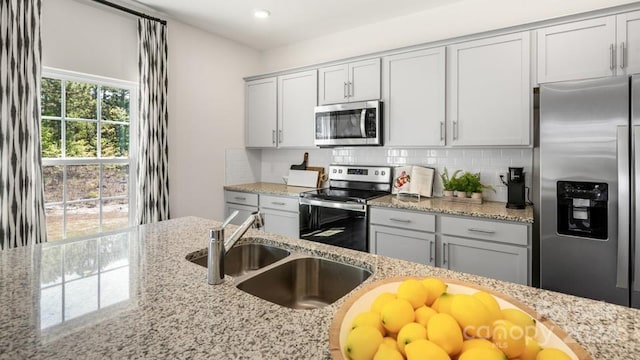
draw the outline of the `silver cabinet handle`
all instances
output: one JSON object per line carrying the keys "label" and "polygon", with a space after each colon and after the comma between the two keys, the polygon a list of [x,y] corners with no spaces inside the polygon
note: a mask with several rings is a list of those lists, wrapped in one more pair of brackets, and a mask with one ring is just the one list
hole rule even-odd
{"label": "silver cabinet handle", "polygon": [[272,130],[272,143],[275,144],[276,144],[276,141],[275,137],[276,131],[274,130]]}
{"label": "silver cabinet handle", "polygon": [[281,128],[279,131],[278,142],[281,143],[283,142],[283,131]]}
{"label": "silver cabinet handle", "polygon": [[233,198],[236,200],[243,201],[247,200],[246,199],[246,197],[243,197],[237,196]]}
{"label": "silver cabinet handle", "polygon": [[[618,181],[618,219],[628,219],[630,215],[629,182],[629,158],[628,154],[629,150],[629,144],[627,134],[628,130],[628,126],[617,126],[617,142]],[[630,236],[628,222],[620,220],[617,225],[618,229],[616,287],[621,288],[628,288],[629,276],[629,260]],[[634,142],[637,142],[638,130],[636,125],[633,129]]]}
{"label": "silver cabinet handle", "polygon": [[389,219],[389,220],[397,222],[407,223],[411,223],[411,220],[406,219],[390,218]]}
{"label": "silver cabinet handle", "polygon": [[349,96],[351,97],[355,96],[353,94],[353,83],[351,82],[349,82],[348,89],[349,90],[348,93]]}
{"label": "silver cabinet handle", "polygon": [[468,231],[481,233],[486,234],[494,234],[497,232],[493,230],[489,230],[474,228],[468,228]]}
{"label": "silver cabinet handle", "polygon": [[348,87],[347,89],[348,83],[346,82],[344,82],[343,90],[344,98],[347,98],[348,96]]}
{"label": "silver cabinet handle", "polygon": [[276,205],[283,206],[287,204],[283,202],[282,202],[270,202],[274,205]]}
{"label": "silver cabinet handle", "polygon": [[626,65],[625,63],[626,53],[626,49],[625,42],[621,42],[620,49],[621,47],[620,60],[620,68],[623,69],[624,69]]}
{"label": "silver cabinet handle", "polygon": [[445,137],[444,130],[444,123],[442,120],[440,123],[440,140],[443,141],[445,140],[444,135]]}
{"label": "silver cabinet handle", "polygon": [[457,121],[453,121],[453,140],[457,140],[458,136],[458,123]]}
{"label": "silver cabinet handle", "polygon": [[[442,263],[443,265],[447,265],[448,263],[448,259],[447,246],[448,244],[443,242],[443,259]],[[448,266],[447,267],[448,269]]]}
{"label": "silver cabinet handle", "polygon": [[432,266],[434,263],[435,258],[434,255],[434,251],[435,241],[429,241],[429,261]]}
{"label": "silver cabinet handle", "polygon": [[611,44],[610,47],[610,69],[613,70],[614,70],[615,66],[614,62],[615,62],[614,58],[615,54],[614,56],[615,49],[614,44]]}

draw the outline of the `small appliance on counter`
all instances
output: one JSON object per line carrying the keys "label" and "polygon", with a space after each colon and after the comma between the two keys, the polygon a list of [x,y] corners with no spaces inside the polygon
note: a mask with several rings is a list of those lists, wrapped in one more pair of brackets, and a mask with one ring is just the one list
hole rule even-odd
{"label": "small appliance on counter", "polygon": [[508,194],[508,199],[506,207],[512,209],[524,209],[526,204],[525,195],[525,183],[523,167],[509,167],[508,181],[504,182],[502,174],[500,177],[502,182],[507,186]]}

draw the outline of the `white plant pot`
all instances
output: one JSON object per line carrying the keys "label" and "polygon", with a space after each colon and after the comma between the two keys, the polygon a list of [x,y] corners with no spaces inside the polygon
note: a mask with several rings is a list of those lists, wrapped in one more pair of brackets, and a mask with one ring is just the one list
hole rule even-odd
{"label": "white plant pot", "polygon": [[471,197],[473,198],[471,199],[482,199],[482,193],[480,192],[474,192]]}
{"label": "white plant pot", "polygon": [[450,190],[444,190],[443,193],[444,196],[447,197],[453,197],[454,195],[454,191]]}
{"label": "white plant pot", "polygon": [[467,193],[463,191],[457,191],[456,194],[457,194],[456,196],[460,198],[467,198]]}

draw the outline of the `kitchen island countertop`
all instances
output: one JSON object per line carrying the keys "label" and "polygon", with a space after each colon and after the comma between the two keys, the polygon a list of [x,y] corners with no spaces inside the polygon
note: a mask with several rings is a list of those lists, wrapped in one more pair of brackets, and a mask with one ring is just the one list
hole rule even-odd
{"label": "kitchen island countertop", "polygon": [[[346,297],[329,306],[314,310],[293,310],[259,299],[236,288],[234,279],[227,276],[225,283],[214,286],[206,284],[206,269],[186,260],[184,255],[204,248],[207,240],[207,230],[220,223],[191,216],[134,228],[129,231],[94,239],[53,243],[0,251],[0,359],[133,358],[166,359],[186,358],[191,359],[329,359],[328,334],[330,322]],[[597,359],[640,359],[640,311],[624,307],[390,258],[250,230],[242,241],[267,243],[299,252],[345,262],[372,270],[373,274],[364,284],[394,276],[434,276],[471,282],[518,299],[561,327]]]}

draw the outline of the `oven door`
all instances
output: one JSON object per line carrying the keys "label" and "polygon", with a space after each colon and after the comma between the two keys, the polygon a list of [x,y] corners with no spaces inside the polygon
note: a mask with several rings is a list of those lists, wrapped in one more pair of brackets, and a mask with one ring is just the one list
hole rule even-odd
{"label": "oven door", "polygon": [[367,238],[367,216],[366,205],[353,203],[302,198],[300,200],[300,238],[303,239],[361,251],[368,252],[369,248]]}
{"label": "oven door", "polygon": [[320,146],[353,145],[382,145],[381,139],[380,102],[376,101],[369,102],[340,104],[316,107],[315,112],[315,145]]}

